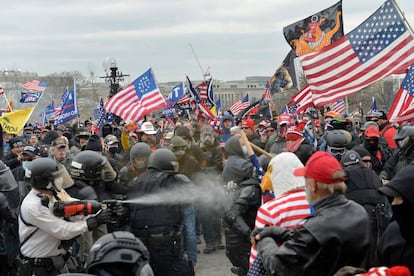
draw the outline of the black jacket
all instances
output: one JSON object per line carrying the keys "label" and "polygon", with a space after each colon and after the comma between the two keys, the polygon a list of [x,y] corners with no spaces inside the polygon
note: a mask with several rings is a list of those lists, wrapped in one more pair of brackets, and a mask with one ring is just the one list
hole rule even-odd
{"label": "black jacket", "polygon": [[343,195],[337,194],[333,194],[317,201],[314,205],[315,214],[307,218],[302,228],[291,230],[280,228],[281,236],[286,239],[281,241],[282,245],[278,246],[273,238],[267,237],[260,240],[257,244],[257,250],[266,270],[272,275],[332,275],[340,268],[347,265],[358,267],[362,266],[365,260],[369,247],[369,220],[364,208],[352,201],[347,200]]}

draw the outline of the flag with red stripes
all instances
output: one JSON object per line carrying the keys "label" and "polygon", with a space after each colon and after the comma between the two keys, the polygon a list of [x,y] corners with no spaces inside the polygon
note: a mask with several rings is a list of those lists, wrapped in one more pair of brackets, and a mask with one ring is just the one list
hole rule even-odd
{"label": "flag with red stripes", "polygon": [[229,109],[233,115],[235,115],[239,114],[239,113],[250,105],[249,100],[248,93],[244,98],[232,104],[229,108]]}
{"label": "flag with red stripes", "polygon": [[289,108],[295,109],[295,114],[300,114],[298,113],[305,112],[309,107],[313,106],[312,95],[312,93],[309,87],[310,86],[305,86],[305,87],[295,94],[291,99],[289,104]]}
{"label": "flag with red stripes", "polygon": [[46,82],[41,81],[37,80],[30,80],[32,81],[27,81],[26,83],[22,85],[22,90],[27,91],[44,92],[48,85],[48,83]]}
{"label": "flag with red stripes", "polygon": [[342,99],[340,99],[335,102],[331,104],[330,105],[331,110],[332,110],[338,113],[342,113],[341,114],[345,112],[345,101]]}
{"label": "flag with red stripes", "polygon": [[410,121],[414,120],[414,66],[411,66],[406,75],[396,96],[389,112],[388,117],[390,122],[403,122]]}
{"label": "flag with red stripes", "polygon": [[136,79],[126,88],[120,91],[110,98],[104,103],[104,107],[107,112],[111,112],[125,120],[130,120],[136,122],[143,118],[147,114],[167,105],[167,104],[157,85],[152,69],[150,68],[143,74]]}
{"label": "flag with red stripes", "polygon": [[313,95],[313,101],[317,107],[329,104],[338,99],[344,98],[375,82],[393,74],[404,73],[409,66],[414,63],[414,38],[399,9],[392,0],[387,0],[379,9],[360,25],[345,36],[325,47],[318,52],[299,57],[304,72]]}

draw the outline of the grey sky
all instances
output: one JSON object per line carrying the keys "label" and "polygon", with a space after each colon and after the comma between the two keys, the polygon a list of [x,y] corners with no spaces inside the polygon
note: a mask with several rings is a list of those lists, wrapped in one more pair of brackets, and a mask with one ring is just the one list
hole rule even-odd
{"label": "grey sky", "polygon": [[[209,66],[213,77],[220,80],[235,80],[254,75],[270,76],[280,64],[290,49],[282,34],[283,27],[332,5],[337,1],[317,0],[211,0],[207,1],[195,0],[60,0],[23,0],[18,1],[3,1],[2,8],[0,41],[2,49],[1,53],[0,68],[38,72],[41,76],[56,72],[79,70],[87,76],[89,71],[94,71],[97,76],[105,75],[102,64],[106,56],[114,57],[120,70],[134,78],[152,67],[159,82],[183,80],[186,73],[192,79],[202,79],[202,74],[188,43],[192,44],[205,71]],[[381,0],[358,1],[354,0],[343,0],[343,9],[344,31],[348,33],[377,9],[385,1]],[[414,25],[414,6],[411,0],[396,0],[410,24]]]}

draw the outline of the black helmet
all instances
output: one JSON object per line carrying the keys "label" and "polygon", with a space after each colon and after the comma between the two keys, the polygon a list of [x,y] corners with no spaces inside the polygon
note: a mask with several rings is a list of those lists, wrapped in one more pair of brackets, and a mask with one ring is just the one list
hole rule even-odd
{"label": "black helmet", "polygon": [[18,187],[17,183],[9,167],[3,163],[4,162],[0,160],[0,192],[7,192],[13,190]]}
{"label": "black helmet", "polygon": [[98,180],[101,175],[101,171],[104,165],[107,161],[107,159],[101,155],[100,155],[94,151],[89,150],[85,150],[80,152],[75,155],[71,163],[70,170],[70,174],[72,178],[86,180]]}
{"label": "black helmet", "polygon": [[327,132],[325,137],[326,139],[327,145],[334,148],[345,148],[348,143],[350,142],[345,131],[336,129]]}
{"label": "black helmet", "polygon": [[347,150],[342,156],[341,161],[341,165],[344,167],[359,163],[361,161],[361,157],[360,156],[356,151],[352,150]]}
{"label": "black helmet", "polygon": [[150,146],[146,143],[142,142],[138,142],[131,147],[130,154],[130,160],[135,169],[142,171],[146,169],[148,165],[148,157],[150,156],[151,152]]}
{"label": "black helmet", "polygon": [[397,132],[394,136],[393,139],[396,141],[402,140],[407,137],[413,137],[414,139],[414,127],[407,125],[400,127]]}
{"label": "black helmet", "polygon": [[89,273],[96,274],[100,271],[104,271],[109,275],[136,275],[147,276],[154,275],[149,263],[149,252],[143,243],[130,232],[122,231],[116,231],[112,233],[104,235],[95,242],[90,251],[86,266],[86,272]]}
{"label": "black helmet", "polygon": [[40,189],[57,190],[56,186],[55,186],[54,182],[59,170],[56,161],[48,158],[38,158],[29,163],[28,167],[25,171],[25,177],[30,180],[32,187]]}
{"label": "black helmet", "polygon": [[173,152],[165,148],[160,148],[153,152],[150,156],[148,162],[148,168],[153,168],[160,171],[172,171],[170,172],[176,171],[177,161],[176,157]]}

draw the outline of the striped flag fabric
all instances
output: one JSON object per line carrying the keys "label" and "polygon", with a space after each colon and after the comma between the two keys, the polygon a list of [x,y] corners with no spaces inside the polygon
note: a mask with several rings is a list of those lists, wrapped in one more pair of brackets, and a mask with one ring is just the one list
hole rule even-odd
{"label": "striped flag fabric", "polygon": [[249,97],[247,93],[246,96],[242,99],[232,104],[229,108],[229,109],[233,115],[236,115],[246,108],[250,105],[249,101]]}
{"label": "striped flag fabric", "polygon": [[208,97],[207,93],[208,87],[208,83],[206,82],[202,82],[195,87],[198,92],[200,96],[201,101],[206,102],[204,101],[208,101]]}
{"label": "striped flag fabric", "polygon": [[307,85],[290,99],[289,108],[294,108],[296,109],[295,114],[298,114],[302,112],[305,112],[307,108],[313,106],[312,93],[309,86]]}
{"label": "striped flag fabric", "polygon": [[167,104],[157,85],[152,69],[150,68],[145,73],[138,77],[126,88],[120,91],[110,98],[104,103],[104,108],[107,112],[111,112],[125,120],[129,120],[136,122],[143,118],[147,114],[151,112],[167,105]]}
{"label": "striped flag fabric", "polygon": [[29,81],[26,81],[26,83],[22,85],[22,90],[27,91],[44,92],[48,85],[48,83],[46,82],[41,81],[37,80],[33,80]]}
{"label": "striped flag fabric", "polygon": [[411,66],[406,75],[402,83],[400,88],[397,92],[396,96],[388,114],[389,121],[394,123],[395,122],[404,122],[414,120],[414,66]]}
{"label": "striped flag fabric", "polygon": [[100,127],[104,124],[106,116],[106,113],[104,107],[103,108],[104,104],[102,97],[100,100],[97,105],[94,111],[94,116],[96,121],[96,125]]}
{"label": "striped flag fabric", "polygon": [[331,110],[332,110],[338,113],[342,113],[341,114],[345,112],[345,103],[344,99],[340,99],[330,105]]}
{"label": "striped flag fabric", "polygon": [[388,0],[374,13],[360,25],[349,33],[318,52],[298,57],[313,95],[313,100],[316,106],[323,106],[345,97],[367,86],[392,74],[404,73],[409,66],[414,63],[414,40],[409,28],[403,18],[399,9],[392,0]]}

